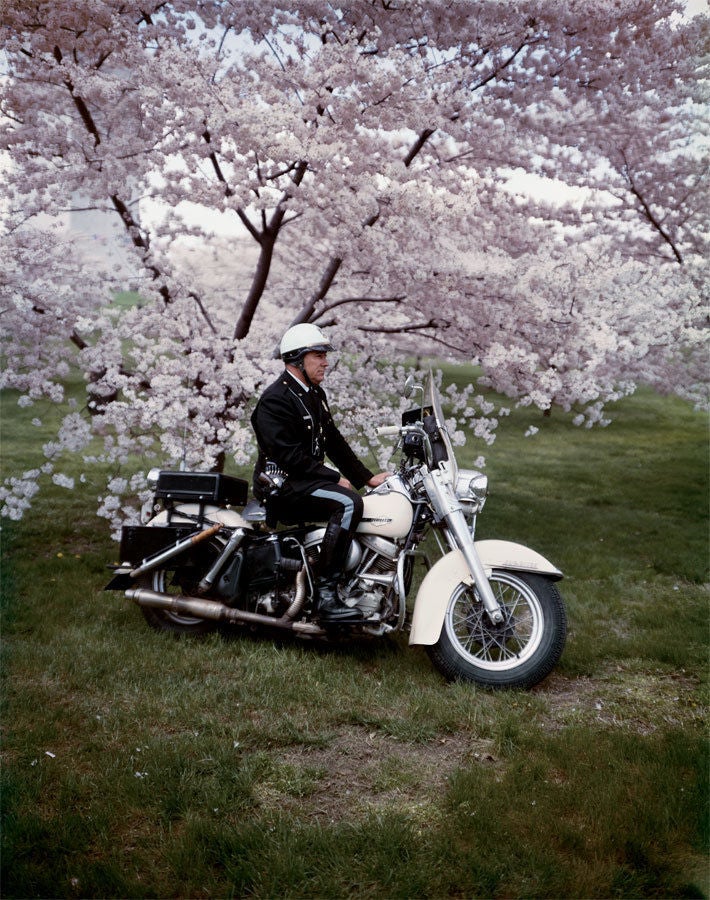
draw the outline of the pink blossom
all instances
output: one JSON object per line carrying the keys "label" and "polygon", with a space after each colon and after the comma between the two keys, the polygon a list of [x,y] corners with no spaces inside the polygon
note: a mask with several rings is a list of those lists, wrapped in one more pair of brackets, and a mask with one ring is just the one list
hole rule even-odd
{"label": "pink blossom", "polygon": [[[5,365],[0,384],[18,391],[20,407],[47,400],[67,415],[46,447],[47,471],[5,482],[1,495],[7,516],[20,517],[32,498],[23,486],[49,478],[67,453],[126,472],[108,487],[98,510],[116,532],[122,520],[140,516],[123,498],[145,490],[142,472],[153,465],[247,466],[255,453],[248,417],[255,397],[281,367],[272,356],[281,332],[296,320],[326,326],[340,349],[329,370],[329,393],[348,433],[373,467],[382,467],[390,449],[376,438],[376,425],[394,422],[406,405],[392,389],[403,381],[402,359],[444,358],[480,366],[482,383],[448,393],[452,435],[482,449],[493,441],[498,421],[512,405],[570,410],[577,425],[605,425],[605,406],[646,382],[700,404],[707,403],[707,196],[700,183],[704,165],[702,51],[707,44],[708,18],[682,19],[675,0],[642,3],[472,0],[339,5],[320,0],[236,4],[167,2],[152,12],[136,0],[41,0],[9,6],[0,25],[7,63],[0,120],[3,274],[0,290]],[[122,234],[103,254],[81,249],[62,218],[76,207],[104,212]],[[85,378],[86,398],[67,401],[64,387],[77,371]],[[130,282],[141,303],[119,306],[115,295]],[[482,396],[481,385],[511,398],[504,409]]]}

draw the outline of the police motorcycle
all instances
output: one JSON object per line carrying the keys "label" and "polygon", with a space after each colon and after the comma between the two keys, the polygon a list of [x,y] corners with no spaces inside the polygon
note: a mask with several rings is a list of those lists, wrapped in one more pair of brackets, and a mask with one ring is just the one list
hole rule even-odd
{"label": "police motorcycle", "polygon": [[[314,594],[315,571],[325,527],[320,522],[276,529],[267,525],[266,507],[248,497],[247,481],[216,473],[153,470],[148,479],[154,491],[153,515],[145,526],[123,526],[120,561],[106,590],[120,590],[139,605],[150,627],[179,634],[204,634],[222,624],[270,632],[287,631],[300,638],[330,640],[408,632],[410,646],[424,646],[433,664],[449,680],[461,680],[492,688],[529,688],[543,680],[560,660],[566,637],[566,610],[556,584],[563,574],[538,552],[513,542],[474,539],[477,518],[487,499],[487,477],[480,472],[458,468],[432,372],[420,386],[407,379],[405,397],[421,390],[421,406],[402,414],[402,424],[378,429],[381,436],[396,436],[402,460],[396,472],[364,495],[364,514],[352,541],[339,589],[341,600],[361,613],[358,621],[335,624],[319,622]],[[427,567],[409,610],[407,603],[417,559]],[[439,558],[432,565],[421,544],[432,533]],[[273,474],[275,491],[279,475]]]}

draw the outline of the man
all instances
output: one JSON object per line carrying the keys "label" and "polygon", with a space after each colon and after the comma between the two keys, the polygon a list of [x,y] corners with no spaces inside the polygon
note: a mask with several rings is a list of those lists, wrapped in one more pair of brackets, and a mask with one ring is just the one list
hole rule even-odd
{"label": "man", "polygon": [[[337,582],[343,571],[352,537],[362,517],[363,501],[357,490],[365,485],[377,487],[390,473],[373,474],[357,457],[334,423],[321,385],[328,365],[327,353],[333,349],[326,335],[315,325],[304,323],[289,328],[283,336],[280,345],[280,355],[285,364],[285,372],[261,395],[251,419],[260,450],[254,474],[254,493],[260,499],[268,499],[269,513],[286,524],[309,521],[328,521],[321,547],[316,583],[318,617],[324,622],[343,623],[362,619],[360,611],[346,606],[337,595]],[[269,497],[269,472],[275,472],[285,480],[277,495]],[[325,466],[325,455],[339,468]]]}

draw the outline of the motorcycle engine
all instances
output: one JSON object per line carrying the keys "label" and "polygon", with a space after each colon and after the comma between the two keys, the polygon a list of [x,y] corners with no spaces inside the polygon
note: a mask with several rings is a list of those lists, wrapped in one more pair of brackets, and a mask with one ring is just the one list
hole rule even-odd
{"label": "motorcycle engine", "polygon": [[[377,618],[386,622],[395,606],[388,597],[394,578],[400,549],[394,542],[375,535],[357,534],[351,543],[345,566],[346,573],[349,577],[339,588],[340,596],[347,605],[361,610],[365,619]],[[325,528],[317,528],[309,531],[304,540],[310,564],[316,564],[318,548],[325,532]],[[366,576],[373,576],[373,580],[369,580]]]}
{"label": "motorcycle engine", "polygon": [[[346,603],[361,610],[367,620],[379,615],[380,619],[385,620],[389,617],[391,602],[386,602],[392,585],[399,552],[398,546],[393,542],[377,536],[369,535],[359,535],[353,544],[359,544],[361,563],[352,580],[342,589],[341,594]],[[368,580],[367,576],[373,576],[373,581]]]}
{"label": "motorcycle engine", "polygon": [[214,594],[226,603],[249,611],[278,617],[287,609],[294,596],[296,575],[303,565],[299,542],[293,539],[282,539],[275,534],[250,540],[244,547],[240,548],[222,572],[214,587]]}
{"label": "motorcycle engine", "polygon": [[[309,562],[314,563],[318,557],[317,552],[326,530],[324,527],[319,527],[308,532],[303,542],[308,554]],[[351,542],[345,566],[345,571],[350,572],[354,570],[359,564],[362,558],[362,549],[357,539]]]}

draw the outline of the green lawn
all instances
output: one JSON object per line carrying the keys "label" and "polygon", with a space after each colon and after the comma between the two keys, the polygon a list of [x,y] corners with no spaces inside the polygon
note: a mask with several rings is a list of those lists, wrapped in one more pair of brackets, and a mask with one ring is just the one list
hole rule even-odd
{"label": "green lawn", "polygon": [[[560,566],[571,627],[567,647],[557,671],[532,693],[494,693],[442,682],[422,650],[409,650],[405,637],[326,650],[290,641],[277,643],[244,635],[180,641],[149,631],[135,605],[101,590],[117,551],[95,510],[100,481],[71,492],[54,485],[38,496],[33,512],[20,523],[3,523],[2,893],[4,897],[708,897],[707,840],[708,467],[706,418],[681,402],[644,391],[618,405],[609,429],[575,430],[565,416],[520,409],[502,423],[498,440],[487,452],[491,492],[478,534],[528,543]],[[37,411],[17,409],[10,394],[3,405],[4,465],[30,467],[42,461],[35,442],[49,436],[30,423]],[[470,444],[462,454],[462,464],[485,451]],[[541,429],[533,439],[521,436],[530,423]]]}

